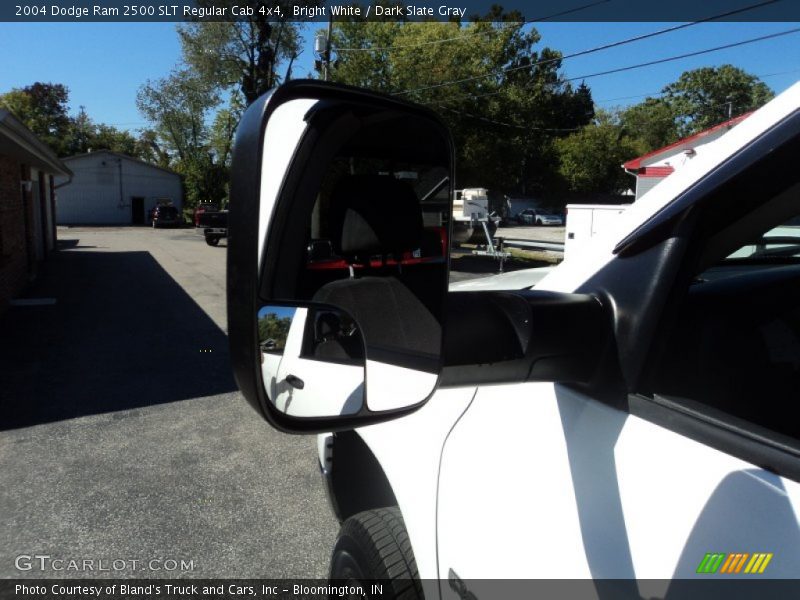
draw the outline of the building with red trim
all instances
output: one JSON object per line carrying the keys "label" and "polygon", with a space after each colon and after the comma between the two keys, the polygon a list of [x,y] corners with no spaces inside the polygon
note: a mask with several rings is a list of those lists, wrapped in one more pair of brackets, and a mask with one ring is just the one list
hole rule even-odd
{"label": "building with red trim", "polygon": [[629,161],[621,165],[625,170],[636,177],[635,199],[637,200],[665,178],[699,155],[707,151],[710,144],[716,141],[735,126],[750,116],[753,112],[749,112],[719,124],[715,126]]}
{"label": "building with red trim", "polygon": [[55,176],[70,177],[72,173],[45,144],[17,119],[6,110],[0,110],[0,313],[4,310],[9,300],[17,297],[38,272],[40,263],[56,249]]}

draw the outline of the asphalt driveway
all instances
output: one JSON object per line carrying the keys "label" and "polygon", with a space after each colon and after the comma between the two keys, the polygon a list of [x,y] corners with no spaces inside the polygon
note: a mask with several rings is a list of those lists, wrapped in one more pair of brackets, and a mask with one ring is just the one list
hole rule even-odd
{"label": "asphalt driveway", "polygon": [[[0,351],[0,577],[188,576],[195,577],[325,577],[330,552],[338,526],[328,506],[316,464],[315,438],[281,435],[259,420],[237,392],[231,375],[225,330],[224,247],[210,248],[194,230],[155,230],[144,228],[84,228],[59,230],[61,250],[52,257],[28,297],[55,300],[54,304],[11,307],[0,319],[3,341]],[[55,560],[93,561],[93,569],[69,570]],[[124,569],[98,572],[99,561],[127,561]],[[50,556],[31,563],[18,556]]]}

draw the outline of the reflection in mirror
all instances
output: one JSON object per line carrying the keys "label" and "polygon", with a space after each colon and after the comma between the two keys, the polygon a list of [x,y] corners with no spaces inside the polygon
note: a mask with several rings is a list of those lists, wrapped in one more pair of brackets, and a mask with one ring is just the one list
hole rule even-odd
{"label": "reflection in mirror", "polygon": [[262,307],[258,314],[258,334],[263,382],[270,401],[281,413],[301,417],[322,417],[357,414],[364,404],[365,355],[361,333],[353,317],[344,311],[328,305],[315,304],[301,307],[270,305]]}
{"label": "reflection in mirror", "polygon": [[[298,120],[295,152],[286,172],[262,181],[262,205],[264,252],[260,283],[260,303],[270,310],[279,305],[295,307],[285,342],[266,332],[261,340],[265,390],[273,406],[292,416],[314,416],[387,412],[410,407],[425,400],[436,388],[442,361],[442,326],[447,288],[447,254],[451,221],[452,187],[451,143],[446,129],[424,110],[371,100],[354,103],[326,97],[310,108],[306,97],[287,104],[304,102],[305,112],[289,111]],[[293,339],[309,335],[312,307],[321,305],[335,307],[357,325],[358,364],[350,354],[347,362],[318,355],[330,369],[312,394],[312,383],[287,365],[292,361],[305,360],[296,348],[289,352]],[[271,156],[286,140],[268,126],[264,137],[263,157]],[[286,344],[279,357],[271,347]]]}

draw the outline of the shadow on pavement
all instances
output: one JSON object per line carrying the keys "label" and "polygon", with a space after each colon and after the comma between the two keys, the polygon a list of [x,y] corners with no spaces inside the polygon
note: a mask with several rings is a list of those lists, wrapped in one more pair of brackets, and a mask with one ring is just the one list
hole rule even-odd
{"label": "shadow on pavement", "polygon": [[77,249],[56,253],[47,261],[44,272],[27,296],[56,298],[56,305],[11,307],[0,318],[3,342],[0,346],[0,430],[231,392],[236,389],[231,373],[226,335],[148,252],[88,252]]}

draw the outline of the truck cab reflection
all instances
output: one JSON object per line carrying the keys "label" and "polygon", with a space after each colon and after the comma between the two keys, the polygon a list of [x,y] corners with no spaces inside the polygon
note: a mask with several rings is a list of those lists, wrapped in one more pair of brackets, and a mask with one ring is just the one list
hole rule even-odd
{"label": "truck cab reflection", "polygon": [[363,339],[355,321],[345,312],[330,306],[298,307],[266,306],[259,311],[258,320],[262,375],[266,393],[274,406],[287,415],[301,417],[316,417],[357,414],[364,404],[364,385],[365,359]]}

